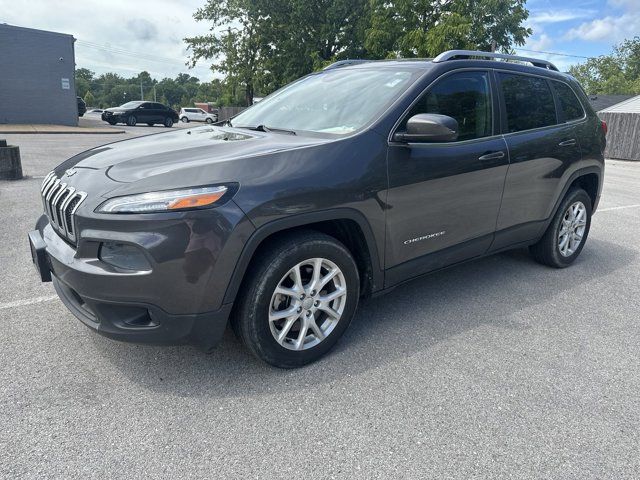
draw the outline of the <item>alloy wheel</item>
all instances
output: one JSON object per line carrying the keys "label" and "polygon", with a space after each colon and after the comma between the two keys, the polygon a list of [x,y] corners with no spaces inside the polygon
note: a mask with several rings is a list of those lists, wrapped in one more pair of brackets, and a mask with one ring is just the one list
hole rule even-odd
{"label": "alloy wheel", "polygon": [[346,304],[347,288],[345,276],[336,264],[326,258],[312,258],[303,261],[291,268],[282,278],[273,292],[269,306],[268,319],[272,335],[281,346],[290,350],[306,350],[319,344],[332,332],[340,320]]}
{"label": "alloy wheel", "polygon": [[578,201],[569,206],[562,218],[557,241],[559,251],[562,256],[568,257],[574,254],[582,242],[586,228],[587,220],[587,211],[585,206],[582,202]]}

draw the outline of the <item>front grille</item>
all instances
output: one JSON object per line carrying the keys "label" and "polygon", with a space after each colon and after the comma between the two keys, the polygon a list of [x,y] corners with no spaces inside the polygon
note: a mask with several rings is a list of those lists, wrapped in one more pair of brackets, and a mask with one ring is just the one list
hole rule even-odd
{"label": "front grille", "polygon": [[76,242],[76,231],[74,217],[75,212],[82,202],[86,197],[86,192],[77,191],[74,187],[68,186],[56,177],[55,173],[51,172],[45,178],[42,183],[41,192],[44,210],[53,228],[62,236],[72,242]]}

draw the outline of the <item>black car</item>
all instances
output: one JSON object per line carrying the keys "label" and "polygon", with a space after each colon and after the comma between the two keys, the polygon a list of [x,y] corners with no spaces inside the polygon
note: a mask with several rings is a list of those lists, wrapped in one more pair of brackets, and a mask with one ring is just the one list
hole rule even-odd
{"label": "black car", "polygon": [[87,109],[85,101],[81,98],[82,97],[77,96],[77,104],[78,116],[81,117],[86,113]]}
{"label": "black car", "polygon": [[[228,321],[245,345],[258,357],[280,367],[296,367],[317,359],[327,352],[347,328],[361,298],[383,293],[406,281],[450,265],[513,248],[528,247],[537,261],[556,268],[568,267],[582,251],[602,190],[606,125],[600,122],[578,82],[546,61],[481,52],[450,51],[432,60],[341,62],[292,83],[222,125],[200,127],[113,143],[81,153],[57,166],[42,182],[43,214],[29,235],[34,259],[43,281],[52,281],[62,301],[88,327],[111,338],[142,343],[193,343],[208,351],[220,340]],[[135,115],[142,101],[117,115]],[[531,64],[496,61],[503,58]]]}
{"label": "black car", "polygon": [[178,114],[172,109],[160,103],[143,101],[131,101],[120,106],[104,110],[101,116],[102,119],[112,125],[119,123],[124,123],[130,126],[134,126],[139,123],[145,123],[150,126],[157,124],[161,124],[167,127],[172,127],[175,122],[178,121]]}

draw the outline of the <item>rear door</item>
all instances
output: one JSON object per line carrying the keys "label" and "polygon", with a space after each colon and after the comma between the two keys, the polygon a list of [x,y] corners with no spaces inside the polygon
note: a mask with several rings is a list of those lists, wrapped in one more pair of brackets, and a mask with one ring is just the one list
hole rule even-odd
{"label": "rear door", "polygon": [[151,102],[145,102],[140,105],[137,110],[137,121],[140,123],[146,123],[153,122],[155,116],[153,108]]}
{"label": "rear door", "polygon": [[506,145],[500,133],[496,115],[498,103],[494,98],[490,71],[476,69],[450,72],[441,77],[421,95],[400,121],[393,133],[404,131],[408,118],[420,113],[433,113],[446,115],[456,119],[459,127],[458,141],[438,143],[409,144],[391,141],[388,150],[388,165],[389,187],[387,201],[386,281],[388,285],[487,252],[493,238],[508,162]]}
{"label": "rear door", "polygon": [[547,218],[552,215],[563,175],[571,164],[580,160],[581,154],[573,121],[566,121],[552,80],[541,76],[501,71],[497,73],[503,122],[502,126],[510,157],[510,163],[505,185],[503,199],[498,219],[496,237],[492,249],[498,249],[518,243],[533,240],[541,235]]}
{"label": "rear door", "polygon": [[169,113],[167,109],[163,104],[153,102],[152,104],[154,115],[154,122],[160,123],[164,123],[165,118],[168,114]]}

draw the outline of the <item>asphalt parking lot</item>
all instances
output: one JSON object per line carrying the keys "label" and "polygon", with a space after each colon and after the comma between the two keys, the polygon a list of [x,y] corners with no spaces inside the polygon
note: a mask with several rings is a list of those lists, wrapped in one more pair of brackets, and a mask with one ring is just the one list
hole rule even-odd
{"label": "asphalt parking lot", "polygon": [[146,347],[114,342],[90,332],[65,309],[50,284],[40,284],[32,266],[26,235],[41,212],[40,179],[62,160],[87,148],[166,128],[126,126],[122,135],[7,135],[8,142],[21,146],[26,180],[0,183],[0,263],[3,274],[0,289],[0,477],[5,478],[470,478],[640,478],[640,163],[607,161],[604,195],[581,257],[570,269],[555,270],[535,264],[524,251],[509,252],[458,266],[413,282],[385,296],[363,302],[349,331],[328,358],[303,369],[286,372],[264,365],[245,352],[229,331],[219,348],[210,356],[190,347]]}

